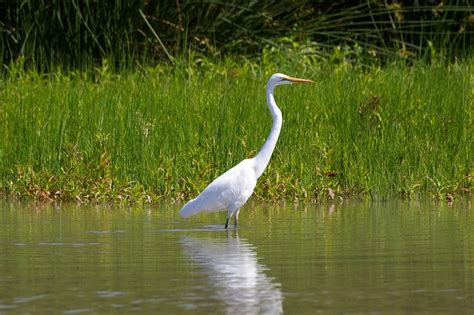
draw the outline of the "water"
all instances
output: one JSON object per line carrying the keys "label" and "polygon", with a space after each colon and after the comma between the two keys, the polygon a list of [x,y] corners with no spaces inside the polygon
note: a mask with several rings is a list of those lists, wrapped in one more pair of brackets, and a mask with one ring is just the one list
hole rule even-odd
{"label": "water", "polygon": [[0,203],[0,313],[45,313],[88,314],[118,312],[179,313],[207,314],[211,312],[235,314],[320,313],[470,313],[474,310],[473,282],[474,264],[474,218],[470,201],[461,201],[451,205],[431,203],[356,203],[325,205],[297,205],[251,204],[242,209],[239,230],[223,231],[224,213],[194,217],[185,221],[177,216],[179,206],[173,205],[139,208],[114,208],[106,206],[91,206]]}

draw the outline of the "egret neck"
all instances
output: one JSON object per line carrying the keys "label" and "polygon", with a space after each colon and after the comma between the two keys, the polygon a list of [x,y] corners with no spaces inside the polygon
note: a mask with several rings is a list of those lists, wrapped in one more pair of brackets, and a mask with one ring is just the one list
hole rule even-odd
{"label": "egret neck", "polygon": [[271,130],[269,135],[266,141],[263,146],[259,152],[255,157],[256,166],[255,166],[257,178],[261,176],[267,166],[269,162],[276,145],[281,130],[282,124],[282,114],[275,101],[273,94],[273,92],[275,85],[269,82],[266,89],[267,102],[268,106],[273,118],[273,122]]}

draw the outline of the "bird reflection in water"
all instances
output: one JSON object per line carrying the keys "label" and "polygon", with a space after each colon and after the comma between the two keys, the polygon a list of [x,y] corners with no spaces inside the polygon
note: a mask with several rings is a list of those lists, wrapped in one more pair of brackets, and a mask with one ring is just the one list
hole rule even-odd
{"label": "bird reflection in water", "polygon": [[212,297],[222,302],[225,306],[225,312],[229,314],[278,314],[283,313],[282,304],[283,299],[279,284],[265,274],[266,267],[258,262],[255,248],[245,240],[228,235],[228,238],[221,239],[211,238],[199,238],[187,236],[183,237],[181,241],[184,251],[191,261],[201,268],[208,277],[210,286],[214,289]]}

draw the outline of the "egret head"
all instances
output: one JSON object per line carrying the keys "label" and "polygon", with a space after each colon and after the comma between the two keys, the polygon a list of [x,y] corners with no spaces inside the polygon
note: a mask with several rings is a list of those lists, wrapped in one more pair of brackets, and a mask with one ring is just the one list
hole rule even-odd
{"label": "egret head", "polygon": [[304,79],[294,78],[296,77],[291,77],[287,75],[279,73],[277,73],[272,75],[268,81],[267,86],[268,87],[272,87],[285,84],[304,83],[313,83],[313,81]]}

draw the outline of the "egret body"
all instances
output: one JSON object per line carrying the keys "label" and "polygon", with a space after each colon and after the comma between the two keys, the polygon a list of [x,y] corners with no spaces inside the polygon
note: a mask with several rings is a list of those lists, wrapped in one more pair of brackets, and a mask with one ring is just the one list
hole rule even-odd
{"label": "egret body", "polygon": [[195,198],[189,201],[181,208],[180,213],[181,217],[188,217],[201,212],[211,212],[227,210],[227,216],[225,228],[227,228],[231,217],[235,214],[234,226],[237,227],[239,211],[253,193],[257,180],[263,173],[269,162],[276,145],[280,132],[282,124],[282,114],[275,101],[273,93],[275,87],[279,85],[299,83],[311,83],[311,80],[299,79],[278,73],[271,76],[267,83],[266,91],[267,103],[273,118],[273,123],[270,133],[263,146],[255,157],[244,160],[217,178],[212,182]]}

